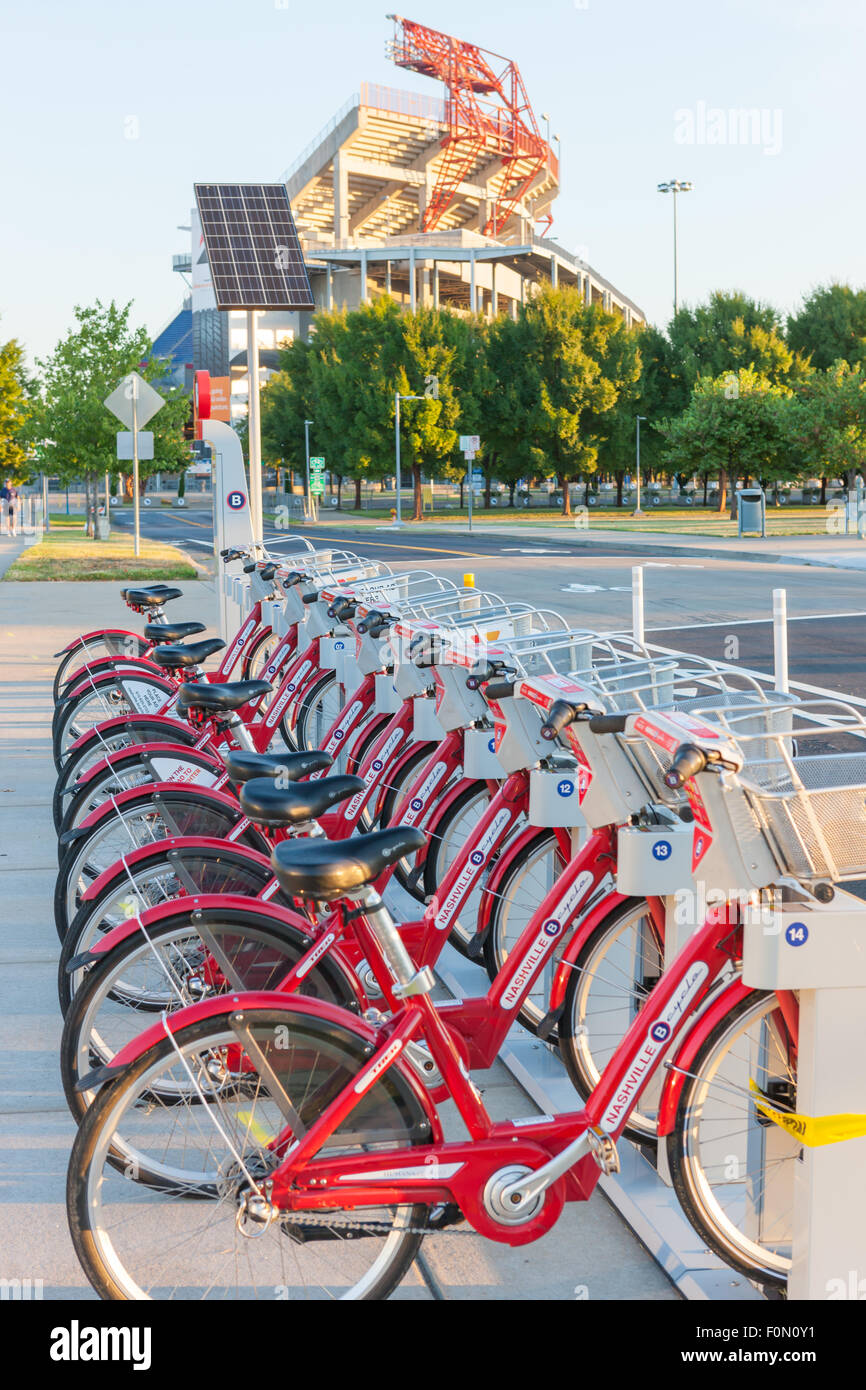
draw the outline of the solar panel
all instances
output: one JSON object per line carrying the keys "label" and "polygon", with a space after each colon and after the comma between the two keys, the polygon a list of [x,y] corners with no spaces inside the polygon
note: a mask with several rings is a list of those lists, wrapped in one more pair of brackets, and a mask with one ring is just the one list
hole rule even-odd
{"label": "solar panel", "polygon": [[270,309],[313,310],[314,303],[285,185],[281,184],[195,184],[195,194],[218,308],[222,310],[241,309]]}

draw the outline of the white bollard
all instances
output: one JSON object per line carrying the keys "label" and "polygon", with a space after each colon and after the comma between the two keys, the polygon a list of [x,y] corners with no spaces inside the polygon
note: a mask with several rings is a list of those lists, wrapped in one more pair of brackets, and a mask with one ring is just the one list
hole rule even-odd
{"label": "white bollard", "polygon": [[786,589],[773,589],[773,622],[775,690],[781,693],[789,693],[787,615]]}
{"label": "white bollard", "polygon": [[636,642],[643,644],[645,636],[644,611],[644,571],[642,566],[634,566],[632,570],[632,610],[633,634]]}

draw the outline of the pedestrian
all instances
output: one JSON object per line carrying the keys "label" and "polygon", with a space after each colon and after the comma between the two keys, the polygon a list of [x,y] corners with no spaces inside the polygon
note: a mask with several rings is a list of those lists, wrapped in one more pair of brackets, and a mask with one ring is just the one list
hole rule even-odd
{"label": "pedestrian", "polygon": [[2,518],[3,531],[11,536],[16,535],[16,510],[18,495],[18,491],[12,484],[11,479],[6,478],[0,492],[0,514]]}

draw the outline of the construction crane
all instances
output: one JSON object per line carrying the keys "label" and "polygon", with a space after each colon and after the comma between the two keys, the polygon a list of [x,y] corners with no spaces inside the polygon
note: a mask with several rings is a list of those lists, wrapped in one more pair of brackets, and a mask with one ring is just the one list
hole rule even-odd
{"label": "construction crane", "polygon": [[[421,220],[422,232],[438,228],[467,176],[485,155],[499,165],[487,179],[492,193],[482,234],[490,236],[500,235],[539,175],[552,167],[551,151],[542,138],[516,62],[397,15],[388,15],[395,25],[394,37],[387,50],[396,65],[439,80],[445,84],[447,133],[443,138],[444,157],[436,170],[435,182]],[[546,213],[548,227],[553,219]]]}

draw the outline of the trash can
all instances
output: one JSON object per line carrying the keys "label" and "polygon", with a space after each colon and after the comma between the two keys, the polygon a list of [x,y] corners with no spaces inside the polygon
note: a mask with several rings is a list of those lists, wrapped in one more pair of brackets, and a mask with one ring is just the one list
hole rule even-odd
{"label": "trash can", "polygon": [[747,533],[759,534],[762,538],[766,538],[766,500],[764,490],[758,487],[739,489],[736,494],[738,501],[738,536],[742,536]]}
{"label": "trash can", "polygon": [[99,540],[108,540],[110,537],[110,531],[111,527],[110,520],[106,515],[98,515],[96,518],[96,538]]}

